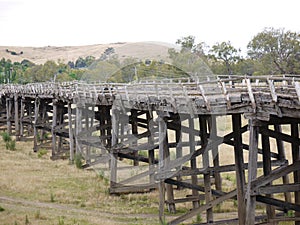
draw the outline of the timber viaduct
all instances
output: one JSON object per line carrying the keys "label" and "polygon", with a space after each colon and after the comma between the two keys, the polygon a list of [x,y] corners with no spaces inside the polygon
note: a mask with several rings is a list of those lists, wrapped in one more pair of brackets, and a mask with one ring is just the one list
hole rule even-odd
{"label": "timber viaduct", "polygon": [[[299,154],[300,92],[300,76],[285,76],[220,76],[215,79],[203,82],[185,79],[154,81],[126,84],[111,84],[107,83],[91,84],[78,82],[62,83],[36,83],[24,85],[5,84],[0,87],[1,104],[0,119],[1,127],[16,136],[17,142],[33,136],[34,152],[45,145],[51,147],[53,159],[68,158],[73,161],[76,154],[81,154],[84,159],[84,168],[107,163],[110,180],[110,194],[150,191],[154,189],[159,190],[159,220],[165,224],[165,206],[170,213],[176,213],[177,207],[191,206],[185,213],[173,216],[167,224],[177,224],[188,222],[199,214],[205,212],[205,224],[277,224],[281,221],[294,221],[295,225],[300,225],[300,158]],[[235,202],[237,206],[237,218],[215,219],[213,209],[223,202]],[[234,174],[235,184],[230,188],[224,184],[224,175],[228,173]],[[123,169],[124,164],[136,172],[127,172]],[[259,204],[264,210],[256,210]]]}

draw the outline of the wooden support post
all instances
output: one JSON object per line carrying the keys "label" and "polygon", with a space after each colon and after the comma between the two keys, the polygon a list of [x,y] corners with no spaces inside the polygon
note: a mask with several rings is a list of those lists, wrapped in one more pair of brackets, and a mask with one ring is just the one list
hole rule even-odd
{"label": "wooden support post", "polygon": [[53,112],[52,119],[52,126],[51,130],[52,140],[52,157],[54,157],[57,151],[55,150],[57,150],[56,143],[57,142],[56,135],[57,118],[57,100],[55,99],[53,99],[53,109],[52,114]]}
{"label": "wooden support post", "polygon": [[[300,160],[299,145],[293,142],[292,145],[292,151],[293,163]],[[299,137],[299,127],[298,123],[292,123],[291,126],[291,136],[296,139],[300,138]],[[294,179],[294,183],[300,183],[300,169],[293,173]],[[295,193],[294,191],[295,199],[295,204],[300,205],[300,191],[296,191]],[[295,217],[300,217],[300,212],[295,212]],[[300,221],[296,221],[295,224],[296,225],[300,225]]]}
{"label": "wooden support post", "polygon": [[16,92],[14,95],[14,112],[15,110],[14,114],[15,126],[15,131],[16,141],[20,141],[20,129],[19,112],[19,100],[18,95]]}
{"label": "wooden support post", "polygon": [[[42,104],[40,104],[42,107],[40,114],[41,114],[40,117],[41,124],[46,124],[48,122],[47,119],[47,106],[48,102],[47,101],[43,101]],[[44,141],[44,135],[46,131],[42,129],[41,131],[40,140],[40,141]]]}
{"label": "wooden support post", "polygon": [[[159,136],[159,156],[158,171],[160,174],[163,170],[165,166],[165,162],[164,155],[165,157],[164,150],[165,132],[166,129],[165,124],[163,118],[159,117],[158,118]],[[163,224],[165,223],[164,207],[165,203],[165,185],[164,181],[160,180],[159,183],[159,219],[162,225]]]}
{"label": "wooden support post", "polygon": [[106,121],[106,125],[111,125],[111,126],[107,126],[106,131],[106,133],[108,137],[107,142],[107,146],[110,147],[112,146],[112,122],[111,113],[110,114],[111,108],[109,106],[105,106],[106,113],[105,114]]}
{"label": "wooden support post", "polygon": [[[132,125],[132,134],[136,136],[138,133],[138,124],[137,119],[138,117],[137,110],[131,109]],[[134,160],[133,164],[134,166],[138,166],[139,165],[139,161],[138,160]],[[133,154],[136,158],[138,155],[138,151],[134,151],[136,152],[133,152]],[[137,145],[137,141],[133,143],[133,145]]]}
{"label": "wooden support post", "polygon": [[26,100],[23,98],[21,98],[20,111],[20,140],[24,135],[24,123],[23,125],[24,121],[25,105],[24,101]]}
{"label": "wooden support post", "polygon": [[[283,142],[282,140],[276,139],[277,148],[278,152],[278,159],[281,160],[286,160],[286,156],[284,147]],[[287,202],[292,202],[291,197],[291,193],[289,192],[285,192],[284,194],[286,203]],[[289,184],[289,177],[290,176],[286,175],[282,177],[283,183],[284,184]],[[277,132],[282,133],[282,129],[280,125],[276,124],[274,127],[275,132]]]}
{"label": "wooden support post", "polygon": [[250,135],[249,138],[249,154],[248,175],[248,180],[246,196],[246,220],[245,224],[248,225],[254,225],[255,223],[255,216],[256,200],[256,196],[251,195],[252,190],[251,189],[251,183],[256,179],[257,175],[257,168],[258,148],[258,126],[255,125],[253,119],[250,119],[249,122]]}
{"label": "wooden support post", "polygon": [[[217,125],[216,116],[214,116],[212,115],[209,120],[210,134],[210,138],[212,141],[216,141],[217,139]],[[214,167],[218,167],[220,166],[219,159],[219,150],[218,145],[213,145],[212,149],[213,161]],[[222,190],[222,181],[221,176],[219,172],[215,172],[214,175],[215,180],[215,184],[216,190]]]}
{"label": "wooden support post", "polygon": [[166,223],[165,220],[164,210],[165,198],[165,185],[163,181],[160,181],[158,186],[159,188],[159,218],[160,224],[164,224]]}
{"label": "wooden support post", "polygon": [[[176,150],[176,158],[178,159],[182,157],[182,135],[181,126],[181,122],[179,114],[177,114],[173,122],[176,126],[175,132]],[[181,176],[177,176],[177,181],[182,181],[182,177]],[[181,186],[178,185],[177,188],[178,190],[182,189]],[[177,170],[180,170],[180,167],[178,167]]]}
{"label": "wooden support post", "polygon": [[38,135],[37,124],[39,120],[38,121],[39,117],[39,113],[40,99],[38,98],[36,98],[34,104],[34,145],[33,149],[35,153],[36,152],[38,151]]}
{"label": "wooden support post", "polygon": [[[262,143],[263,157],[263,171],[265,176],[269,175],[270,174],[272,170],[271,163],[271,157],[270,142],[269,137],[263,134],[261,136]],[[266,204],[266,209],[268,221],[269,221],[276,217],[275,213],[275,209],[273,206],[267,205]],[[271,196],[273,195],[269,194],[265,196],[271,198],[273,197]],[[278,223],[272,222],[270,222],[270,225],[274,225]],[[271,181],[270,183],[265,186],[268,186],[272,185],[272,182]],[[268,129],[268,127],[265,128]]]}
{"label": "wooden support post", "polygon": [[[108,136],[107,135],[106,131],[107,129],[103,127],[106,125],[106,118],[105,120],[106,114],[106,107],[104,106],[98,106],[99,117],[98,117],[100,129],[100,137]],[[101,144],[106,147],[107,147],[107,141],[108,143],[107,139],[103,139],[102,141],[101,139]],[[105,154],[106,152],[107,151],[103,148],[101,148],[101,154]]]}
{"label": "wooden support post", "polygon": [[[119,126],[119,112],[118,110],[113,108],[112,111],[111,124],[112,122],[112,141],[111,139],[112,148],[116,145],[118,144]],[[110,175],[111,173],[110,180],[110,190],[112,194],[115,186],[117,183],[117,157],[118,157],[117,153],[113,152],[111,152],[110,165]]]}
{"label": "wooden support post", "polygon": [[[202,147],[207,145],[208,141],[207,123],[207,119],[206,116],[203,116],[199,115],[200,128],[200,132],[201,142]],[[211,183],[210,174],[208,173],[204,173],[204,179],[205,197],[205,201],[207,205],[212,199],[211,187]],[[209,154],[207,150],[203,155],[202,159],[203,163],[203,168],[206,169],[209,167]],[[213,221],[213,210],[212,208],[208,208],[206,211],[206,215],[207,223],[212,223]]]}
{"label": "wooden support post", "polygon": [[[31,100],[30,100],[26,106],[27,110],[28,117],[33,118],[34,121],[35,119],[35,101],[38,99],[36,98],[33,104]],[[28,135],[29,136],[33,135],[31,134],[34,133],[34,129],[33,124],[29,124],[27,129]],[[34,108],[34,112],[33,110]]]}
{"label": "wooden support post", "polygon": [[[170,163],[170,154],[168,140],[168,132],[166,122],[166,118],[161,119],[164,121],[160,122],[160,136],[163,136],[158,139],[161,140],[162,138],[162,144],[161,142],[158,144],[162,145],[163,151],[164,155],[163,153],[164,166],[167,167]],[[174,202],[174,198],[173,185],[169,184],[166,184],[165,186],[166,190],[168,205],[168,211],[171,213],[176,213],[175,203]]]}
{"label": "wooden support post", "polygon": [[[64,104],[60,103],[58,106],[58,108],[57,113],[58,111],[57,118],[58,116],[57,120],[58,124],[56,125],[62,126],[64,122]],[[63,138],[64,137],[60,136],[59,135],[58,142],[57,152],[62,152],[63,148],[63,142],[62,144],[63,140]],[[60,128],[63,129],[63,127]]]}
{"label": "wooden support post", "polygon": [[244,162],[243,149],[241,128],[242,124],[241,123],[241,115],[239,114],[235,114],[233,115],[232,116],[232,125],[234,136],[234,149],[235,159],[236,175],[237,191],[238,209],[238,213],[239,225],[244,225],[245,223],[246,210],[245,199],[245,179]]}
{"label": "wooden support post", "polygon": [[10,97],[7,97],[6,100],[6,106],[7,114],[6,112],[7,120],[7,130],[8,134],[10,134],[11,136],[12,132],[12,125],[11,121],[12,117],[12,104],[11,100],[12,101]]}
{"label": "wooden support post", "polygon": [[76,112],[76,121],[75,125],[76,124],[75,128],[76,140],[76,155],[81,154],[81,147],[79,141],[78,142],[80,132],[82,131],[82,108],[78,106],[77,105]]}
{"label": "wooden support post", "polygon": [[72,114],[72,105],[69,101],[68,106],[68,121],[69,135],[69,139],[70,155],[70,161],[73,162],[74,160],[74,140],[73,131]]}
{"label": "wooden support post", "polygon": [[[93,118],[91,118],[89,116],[90,113],[89,112],[90,108],[89,110],[89,106],[86,106],[85,124],[85,131],[88,131],[89,130],[91,126],[90,125],[90,118],[91,120],[91,122]],[[90,151],[91,147],[89,146],[85,146],[86,150],[85,159],[87,164],[90,164],[91,162],[91,158]]]}
{"label": "wooden support post", "polygon": [[[146,114],[147,121],[148,127],[149,132],[150,130],[150,136],[148,138],[148,144],[152,146],[154,143],[154,128],[151,113],[150,115],[149,110]],[[154,150],[150,150],[148,151],[149,165],[149,171],[152,171],[154,169],[155,159],[155,154]],[[154,184],[155,183],[154,172],[152,174],[151,172],[149,176],[150,184]]]}
{"label": "wooden support post", "polygon": [[[193,132],[191,131],[190,130],[189,135],[190,153],[192,154],[194,153],[196,149],[195,136]],[[190,160],[191,168],[193,170],[197,169],[197,165],[196,158]],[[189,120],[189,128],[193,130],[195,127],[194,123],[194,119],[190,117],[189,116],[188,122]],[[198,182],[197,175],[192,175],[191,177],[192,181],[192,185],[198,185]],[[199,194],[197,190],[193,189],[192,192],[192,196],[198,198],[199,196]],[[197,200],[198,201],[193,201],[193,208],[197,208],[200,206],[200,202]]]}

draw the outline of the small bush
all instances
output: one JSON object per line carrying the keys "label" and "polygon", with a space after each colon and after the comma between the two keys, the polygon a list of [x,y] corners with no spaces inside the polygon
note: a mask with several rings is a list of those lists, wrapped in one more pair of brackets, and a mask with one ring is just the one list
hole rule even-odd
{"label": "small bush", "polygon": [[30,224],[27,214],[25,220],[25,225],[29,225]]}
{"label": "small bush", "polygon": [[50,202],[53,202],[51,203],[55,202],[55,195],[52,193],[51,192],[50,198]]}
{"label": "small bush", "polygon": [[2,212],[6,210],[4,208],[0,206],[0,212]]}
{"label": "small bush", "polygon": [[75,154],[75,157],[74,158],[75,164],[78,169],[82,169],[83,164],[82,159],[83,159],[81,154]]}
{"label": "small bush", "polygon": [[12,139],[9,133],[7,132],[3,132],[1,135],[4,142],[7,142],[5,143],[12,141]]}
{"label": "small bush", "polygon": [[16,150],[16,141],[14,140],[12,141],[6,142],[6,149],[9,150],[13,151]]}
{"label": "small bush", "polygon": [[43,156],[47,154],[48,151],[45,149],[40,149],[38,152],[38,158],[42,158]]}
{"label": "small bush", "polygon": [[63,217],[59,217],[58,225],[64,225],[65,223],[64,222],[64,218]]}

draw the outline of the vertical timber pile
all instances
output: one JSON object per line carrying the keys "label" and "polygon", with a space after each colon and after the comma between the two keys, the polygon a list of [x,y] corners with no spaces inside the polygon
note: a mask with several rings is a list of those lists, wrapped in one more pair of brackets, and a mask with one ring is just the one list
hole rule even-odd
{"label": "vertical timber pile", "polygon": [[52,157],[54,157],[57,151],[57,145],[56,147],[57,140],[56,129],[58,121],[57,122],[58,116],[58,106],[56,98],[55,100],[54,98],[52,103],[53,105],[52,115],[53,113],[52,118],[52,126],[51,130],[52,140]]}
{"label": "vertical timber pile", "polygon": [[[207,121],[207,117],[205,116],[199,116],[200,126],[200,130],[201,142],[202,148],[205,148],[206,150],[208,143],[208,136],[207,125],[208,127]],[[207,205],[211,200],[212,198],[211,191],[211,183],[210,174],[207,172],[205,172],[204,175],[204,181],[205,197],[205,201]],[[208,169],[209,165],[209,154],[208,149],[203,153],[202,157],[203,169],[206,170]],[[207,223],[212,223],[213,221],[213,213],[212,208],[208,208],[206,212],[206,215]]]}
{"label": "vertical timber pile", "polygon": [[[214,115],[211,115],[208,121],[208,125],[210,132],[210,138],[213,142],[217,141],[218,136],[217,135],[217,122],[216,118],[218,118]],[[212,149],[213,163],[214,167],[218,168],[220,166],[220,162],[218,145],[213,145]],[[220,173],[217,171],[214,172],[215,184],[216,190],[222,191],[222,179]]]}
{"label": "vertical timber pile", "polygon": [[6,111],[7,126],[7,130],[8,134],[10,134],[11,136],[12,132],[12,99],[11,97],[7,97],[6,100],[6,109],[7,113]]}
{"label": "vertical timber pile", "polygon": [[73,162],[74,160],[74,141],[73,126],[72,109],[72,103],[70,102],[68,102],[68,123],[69,135],[70,155],[70,162]]}
{"label": "vertical timber pile", "polygon": [[118,143],[119,125],[119,113],[117,109],[113,108],[112,109],[112,118],[111,116],[112,122],[112,132],[111,149],[110,156],[111,154],[110,163],[110,193],[111,193],[115,192],[113,191],[117,183],[117,159],[118,155],[115,151],[114,153],[114,148]]}
{"label": "vertical timber pile", "polygon": [[34,145],[33,149],[35,153],[36,152],[38,151],[38,129],[37,127],[39,119],[39,111],[40,103],[40,99],[37,97],[34,102]]}
{"label": "vertical timber pile", "polygon": [[24,135],[24,125],[25,109],[25,99],[22,95],[21,97],[20,106],[20,141]]}
{"label": "vertical timber pile", "polygon": [[[269,136],[262,134],[261,135],[262,144],[263,154],[263,172],[264,176],[269,176],[272,170],[271,160],[271,156],[270,141]],[[267,217],[268,221],[271,221],[274,217],[275,219],[275,209],[273,206],[267,205],[266,208]],[[266,197],[272,198],[272,194],[267,194]],[[271,183],[266,184],[266,186],[271,186],[273,182],[269,182]],[[278,223],[270,223],[270,225],[275,225]],[[268,129],[268,125],[267,124],[265,128]]]}
{"label": "vertical timber pile", "polygon": [[[278,151],[278,160],[286,160],[286,155],[283,141],[281,139],[277,138],[276,139],[276,144]],[[285,200],[287,202],[292,202],[291,193],[289,192],[284,192]],[[277,133],[282,133],[282,129],[281,125],[277,124],[274,124],[274,131]],[[282,178],[282,183],[286,185],[290,183],[288,175],[284,175]]]}
{"label": "vertical timber pile", "polygon": [[[194,132],[189,132],[189,137],[190,147],[189,145],[190,150],[190,154],[192,154],[194,153],[196,149],[195,136],[193,133]],[[198,169],[197,168],[197,162],[196,158],[194,158],[190,160],[191,169],[194,170]],[[188,124],[190,129],[194,129],[195,126],[193,117],[189,117],[188,120]],[[192,175],[191,178],[192,185],[198,185],[198,180],[197,175]],[[199,199],[199,194],[197,190],[193,189],[192,190],[192,196],[196,198],[194,199]],[[197,201],[193,201],[193,208],[198,208],[200,204],[199,200],[195,200]]]}
{"label": "vertical timber pile", "polygon": [[15,127],[15,131],[16,141],[20,141],[20,124],[19,117],[20,119],[19,112],[19,97],[17,93],[15,93],[14,96],[14,117]]}
{"label": "vertical timber pile", "polygon": [[244,225],[245,223],[246,208],[245,201],[246,201],[245,196],[245,179],[244,162],[242,137],[241,128],[242,127],[241,120],[241,115],[239,114],[236,114],[232,115],[232,125],[234,136],[234,152],[236,176],[236,180],[238,193],[237,192],[238,207],[238,211],[239,225]]}
{"label": "vertical timber pile", "polygon": [[255,216],[256,200],[256,196],[252,196],[252,189],[251,185],[253,180],[255,180],[257,176],[257,172],[258,142],[258,127],[253,119],[250,119],[249,122],[250,135],[249,138],[249,158],[248,179],[248,183],[246,189],[246,211],[245,224],[248,225],[254,225],[255,223]]}
{"label": "vertical timber pile", "polygon": [[[299,146],[300,145],[292,141],[292,153],[293,163],[300,162]],[[292,138],[297,139],[299,139],[299,127],[298,123],[292,123],[290,127],[291,127],[291,134]],[[300,168],[296,169],[293,174],[294,178],[294,183],[300,183]],[[295,204],[299,205],[300,207],[300,189],[294,192]],[[300,217],[300,211],[296,212],[295,213],[295,217]],[[300,221],[296,221],[295,224],[296,225],[300,225]]]}

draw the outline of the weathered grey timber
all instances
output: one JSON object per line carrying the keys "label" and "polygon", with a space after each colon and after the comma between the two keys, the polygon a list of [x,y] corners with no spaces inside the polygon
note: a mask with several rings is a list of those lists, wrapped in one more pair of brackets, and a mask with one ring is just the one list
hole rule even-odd
{"label": "weathered grey timber", "polygon": [[[300,225],[300,156],[299,151],[300,141],[299,134],[300,112],[300,76],[219,76],[217,80],[203,82],[187,79],[152,81],[144,81],[139,83],[121,84],[71,82],[67,83],[38,83],[22,85],[5,84],[0,86],[0,125],[19,140],[34,137],[34,152],[42,148],[52,149],[52,159],[68,158],[73,161],[76,154],[80,154],[85,161],[84,168],[105,164],[109,167],[110,183],[110,194],[151,191],[155,189],[159,190],[159,218],[162,223],[175,224],[194,221],[200,213],[205,213],[205,220],[202,224],[214,224],[231,223],[252,225],[256,223],[277,224],[281,221],[294,221],[295,225]],[[237,201],[236,218],[216,220],[213,209],[224,202],[231,204]],[[227,173],[234,174],[235,181],[231,187],[226,187],[223,180]],[[176,208],[188,207],[187,213],[176,216]],[[165,215],[165,208],[175,216],[170,219]],[[256,209],[258,204],[266,206],[263,212]],[[224,158],[233,162],[224,164]],[[290,210],[294,212],[291,218],[288,213]],[[191,192],[183,198],[183,194],[187,191]],[[287,152],[291,152],[291,157],[287,158]],[[242,116],[249,121],[242,120]]]}

